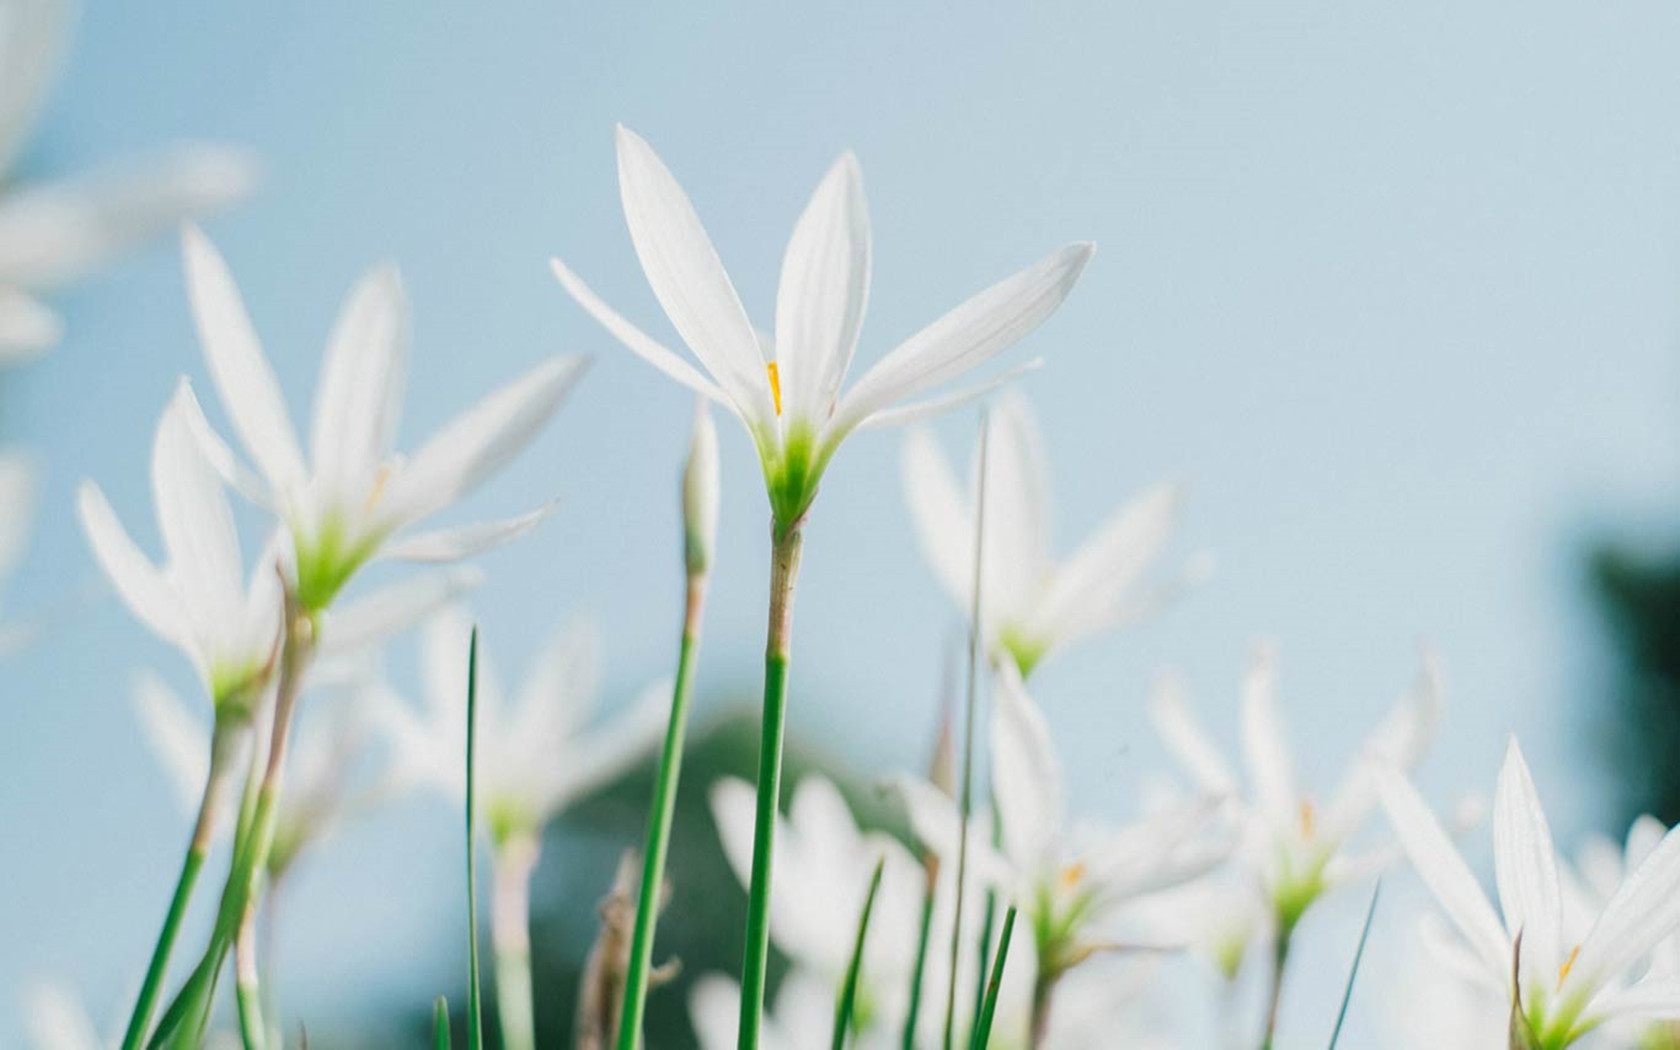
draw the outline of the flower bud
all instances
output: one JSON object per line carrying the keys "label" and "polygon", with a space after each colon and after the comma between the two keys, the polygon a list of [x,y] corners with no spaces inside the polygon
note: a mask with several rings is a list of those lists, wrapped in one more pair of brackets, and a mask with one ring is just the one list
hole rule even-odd
{"label": "flower bud", "polygon": [[703,397],[697,405],[689,455],[683,475],[682,490],[686,564],[689,575],[701,575],[707,572],[715,549],[719,496],[719,474],[716,430]]}

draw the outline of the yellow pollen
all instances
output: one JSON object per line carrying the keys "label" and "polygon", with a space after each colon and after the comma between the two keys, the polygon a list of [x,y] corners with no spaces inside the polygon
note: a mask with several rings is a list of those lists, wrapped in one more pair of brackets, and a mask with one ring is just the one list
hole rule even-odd
{"label": "yellow pollen", "polygon": [[1303,837],[1310,840],[1314,837],[1316,818],[1314,805],[1310,799],[1301,799],[1299,811],[1300,823]]}
{"label": "yellow pollen", "polygon": [[782,411],[782,405],[778,366],[776,362],[767,362],[766,367],[774,400],[775,411],[778,417]]}
{"label": "yellow pollen", "polygon": [[1086,874],[1086,865],[1082,862],[1077,862],[1064,867],[1060,875],[1064,888],[1071,889],[1082,881]]}
{"label": "yellow pollen", "polygon": [[391,466],[383,463],[380,467],[366,501],[366,509],[371,510],[379,501],[392,473]]}
{"label": "yellow pollen", "polygon": [[1580,946],[1576,945],[1571,951],[1566,961],[1560,969],[1558,980],[1558,984],[1560,988],[1570,973],[1580,953]]}

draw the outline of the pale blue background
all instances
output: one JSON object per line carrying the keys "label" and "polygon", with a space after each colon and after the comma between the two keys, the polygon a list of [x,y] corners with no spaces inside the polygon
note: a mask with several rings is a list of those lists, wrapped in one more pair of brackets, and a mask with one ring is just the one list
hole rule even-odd
{"label": "pale blue background", "polygon": [[[300,414],[338,298],[361,268],[388,257],[401,263],[415,302],[414,373],[403,435],[410,444],[468,400],[553,350],[593,353],[596,367],[547,433],[468,509],[489,516],[559,495],[562,510],[534,539],[484,560],[486,628],[509,673],[562,612],[591,610],[606,626],[616,699],[665,666],[675,619],[673,475],[688,418],[688,396],[614,345],[557,289],[544,260],[561,250],[630,316],[668,334],[633,260],[617,206],[610,129],[620,119],[648,136],[690,190],[751,310],[768,319],[781,246],[806,193],[841,148],[861,156],[876,226],[876,277],[863,361],[984,284],[1069,239],[1094,238],[1102,249],[1070,304],[1023,349],[1051,362],[1028,382],[1053,450],[1063,550],[1137,486],[1173,474],[1195,486],[1179,555],[1215,550],[1217,579],[1149,627],[1079,650],[1044,671],[1038,687],[1081,794],[1095,809],[1123,810],[1158,757],[1139,708],[1153,670],[1183,666],[1207,709],[1231,711],[1245,646],[1261,634],[1281,643],[1285,692],[1311,774],[1327,782],[1359,732],[1413,676],[1415,643],[1430,638],[1446,659],[1452,706],[1424,781],[1438,799],[1491,784],[1506,733],[1521,732],[1561,827],[1582,828],[1601,798],[1579,701],[1595,683],[1597,626],[1584,599],[1580,549],[1596,522],[1660,525],[1679,509],[1675,344],[1680,332],[1680,12],[1670,2],[1192,2],[1044,5],[823,5],[636,9],[536,4],[93,4],[24,172],[54,173],[185,137],[248,143],[269,166],[266,191],[240,214],[212,223]],[[135,980],[179,854],[181,820],[131,721],[127,681],[147,664],[188,685],[184,666],[108,600],[75,605],[96,576],[71,512],[76,480],[97,477],[128,521],[149,520],[144,468],[151,427],[178,372],[204,379],[172,249],[163,245],[66,296],[72,335],[57,354],[6,379],[4,437],[36,448],[49,472],[37,542],[6,596],[15,615],[71,607],[48,637],[0,670],[0,828],[4,828],[0,989],[43,975],[73,981],[113,1017]],[[792,721],[883,770],[919,759],[949,609],[918,556],[899,489],[896,437],[852,441],[828,476],[807,546]],[[285,950],[290,1005],[323,1023],[415,1003],[457,982],[460,927],[455,823],[443,803],[417,801],[329,847],[298,888]],[[714,690],[751,682],[762,643],[766,511],[746,441],[727,431],[722,553],[703,672]],[[1322,1046],[1331,993],[1292,1002],[1293,1044]],[[1340,968],[1352,935],[1326,922],[1309,957]],[[970,435],[966,418],[943,425],[952,449]]]}

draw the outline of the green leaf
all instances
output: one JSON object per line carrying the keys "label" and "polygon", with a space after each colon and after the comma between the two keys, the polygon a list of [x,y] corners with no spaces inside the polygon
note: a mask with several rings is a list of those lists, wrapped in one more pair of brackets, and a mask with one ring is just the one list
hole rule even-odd
{"label": "green leaf", "polygon": [[468,993],[468,1050],[482,1050],[483,1042],[476,896],[476,729],[478,629],[475,623],[470,636],[467,693],[466,796],[466,847],[467,863],[470,979]]}
{"label": "green leaf", "polygon": [[995,962],[987,988],[986,996],[976,1023],[970,1045],[971,1050],[986,1050],[989,1040],[1017,912],[1016,907],[1012,902],[1006,912]]}
{"label": "green leaf", "polygon": [[451,1050],[452,1043],[451,1038],[448,1005],[446,997],[439,995],[435,1001],[434,1006],[434,1044],[435,1050]]}
{"label": "green leaf", "polygon": [[874,905],[884,872],[885,858],[883,854],[874,868],[859,920],[853,950],[836,1010],[831,1044],[833,1050],[843,1050],[847,1033],[851,1026],[858,988],[865,943]]}
{"label": "green leaf", "polygon": [[1374,888],[1345,987],[1336,1021],[1327,1050],[1335,1050],[1347,1015],[1355,983],[1368,941],[1379,899],[1382,885],[1380,879]]}

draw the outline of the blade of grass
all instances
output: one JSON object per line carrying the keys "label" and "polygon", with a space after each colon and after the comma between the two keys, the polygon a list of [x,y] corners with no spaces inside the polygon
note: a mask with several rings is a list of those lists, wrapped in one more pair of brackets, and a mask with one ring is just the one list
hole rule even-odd
{"label": "blade of grass", "polygon": [[1017,914],[1016,906],[1011,902],[1005,914],[996,957],[987,987],[986,993],[970,1043],[971,1050],[986,1050],[988,1043],[999,996],[1010,943]]}
{"label": "blade of grass", "polygon": [[447,999],[441,995],[434,1001],[434,1050],[451,1050],[452,1043]]}
{"label": "blade of grass", "polygon": [[963,908],[968,856],[968,838],[972,804],[973,760],[979,667],[982,643],[981,620],[981,599],[986,507],[986,484],[989,428],[987,410],[980,412],[974,558],[970,618],[969,661],[961,777],[959,842],[950,961],[950,972],[944,1024],[943,1050],[953,1050],[954,1029],[961,944]]}
{"label": "blade of grass", "polygon": [[935,879],[929,878],[926,885],[926,892],[921,913],[915,959],[910,981],[908,1007],[902,1035],[902,1050],[916,1050],[916,1032],[920,1009],[935,901]]}
{"label": "blade of grass", "polygon": [[475,624],[470,635],[467,693],[466,773],[466,837],[469,937],[468,1050],[481,1050],[483,1044],[477,916],[476,873],[476,714],[477,692],[478,628]]}
{"label": "blade of grass", "polygon": [[1379,879],[1373,890],[1370,902],[1345,987],[1336,1021],[1327,1050],[1335,1050],[1347,1015],[1354,987],[1368,941],[1381,892],[1382,885]]}
{"label": "blade of grass", "polygon": [[832,1050],[843,1050],[847,1033],[851,1026],[860,976],[864,949],[873,909],[883,876],[885,861],[884,855],[875,865],[858,923],[853,950],[836,1010],[831,1043]]}

